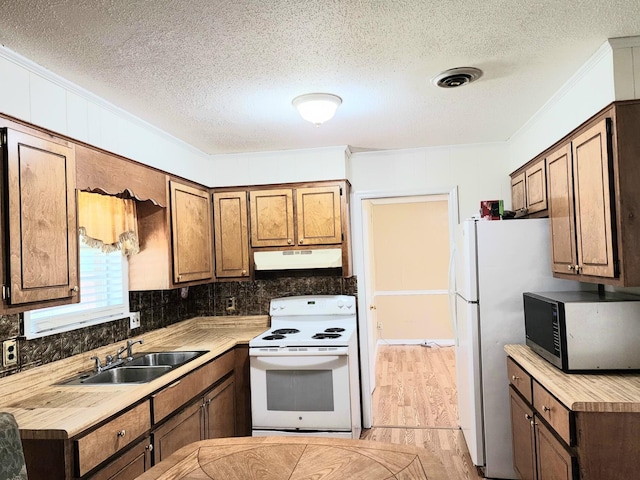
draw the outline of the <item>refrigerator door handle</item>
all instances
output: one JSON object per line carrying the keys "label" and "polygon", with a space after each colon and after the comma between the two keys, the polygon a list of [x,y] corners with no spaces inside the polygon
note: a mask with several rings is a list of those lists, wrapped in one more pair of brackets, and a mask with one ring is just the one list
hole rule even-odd
{"label": "refrigerator door handle", "polygon": [[454,244],[450,254],[448,274],[448,286],[449,308],[449,312],[450,322],[453,330],[455,343],[457,346],[458,338],[458,334],[456,312],[456,280],[454,267],[455,265],[456,249]]}

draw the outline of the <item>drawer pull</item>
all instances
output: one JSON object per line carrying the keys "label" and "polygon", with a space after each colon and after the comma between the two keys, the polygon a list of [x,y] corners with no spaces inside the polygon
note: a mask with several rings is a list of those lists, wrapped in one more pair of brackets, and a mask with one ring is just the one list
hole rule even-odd
{"label": "drawer pull", "polygon": [[515,375],[514,374],[511,378],[512,381],[515,382],[521,379],[519,378],[521,377],[519,377]]}
{"label": "drawer pull", "polygon": [[123,429],[123,430],[118,431],[117,434],[118,437],[124,437],[126,434],[126,430]]}
{"label": "drawer pull", "polygon": [[542,407],[544,412],[550,412],[551,410],[551,408],[543,405],[543,407]]}

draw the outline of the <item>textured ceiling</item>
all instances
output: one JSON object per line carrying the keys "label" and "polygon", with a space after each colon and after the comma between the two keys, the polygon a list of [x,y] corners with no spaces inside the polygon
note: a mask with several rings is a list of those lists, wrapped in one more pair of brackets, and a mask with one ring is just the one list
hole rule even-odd
{"label": "textured ceiling", "polygon": [[[507,140],[608,38],[640,34],[640,0],[528,0],[451,0],[437,1],[379,0],[226,0],[3,0],[0,18],[0,43],[202,150],[211,154],[315,147],[347,144],[357,149],[392,149],[439,145]],[[298,94],[327,91],[344,98],[334,120],[318,128],[302,120],[290,103]],[[475,65],[486,73],[478,82],[461,88],[447,90],[434,87],[429,80],[444,69]]]}

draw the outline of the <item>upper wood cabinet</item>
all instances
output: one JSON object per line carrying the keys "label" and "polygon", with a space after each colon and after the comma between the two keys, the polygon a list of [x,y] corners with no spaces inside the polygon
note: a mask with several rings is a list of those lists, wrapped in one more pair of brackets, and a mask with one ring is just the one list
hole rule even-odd
{"label": "upper wood cabinet", "polygon": [[165,177],[166,198],[168,198],[168,209],[150,202],[138,202],[137,207],[138,224],[140,243],[140,253],[129,258],[129,290],[164,290],[213,281],[213,237],[211,202],[208,190],[200,188],[194,184],[188,184]]}
{"label": "upper wood cabinet", "polygon": [[16,312],[57,304],[79,302],[78,263],[78,240],[75,186],[75,153],[73,145],[60,139],[39,137],[4,127],[0,133],[2,140],[2,187],[5,193],[1,201],[2,227],[5,231],[0,269],[3,283],[2,312]]}
{"label": "upper wood cabinet", "polygon": [[[618,286],[640,286],[640,254],[636,246],[640,233],[640,196],[637,192],[640,181],[640,101],[634,100],[614,103],[597,114],[538,157],[546,159],[546,175],[548,207],[551,233],[552,269],[555,277]],[[519,172],[525,172],[525,183],[538,176],[532,162],[512,175],[512,184]]]}
{"label": "upper wood cabinet", "polygon": [[511,188],[512,206],[512,210],[519,211],[526,210],[526,201],[525,178],[525,171],[519,173],[511,175]]}
{"label": "upper wood cabinet", "polygon": [[552,271],[560,273],[572,272],[577,264],[575,233],[572,161],[571,144],[565,144],[557,150],[551,153],[547,158],[549,194],[548,199],[551,235],[552,261]]}
{"label": "upper wood cabinet", "polygon": [[251,229],[251,247],[270,247],[296,245],[304,246],[340,244],[342,240],[342,186],[334,185],[313,186],[282,189],[256,190],[250,191]]}
{"label": "upper wood cabinet", "polygon": [[337,244],[342,243],[341,214],[341,187],[337,185],[331,186],[300,188],[296,189],[297,223],[297,245],[314,245]]}
{"label": "upper wood cabinet", "polygon": [[546,213],[547,207],[547,172],[545,158],[540,157],[527,164],[527,165],[511,175],[511,184],[512,210],[517,211],[521,211],[529,215],[533,214]]}
{"label": "upper wood cabinet", "polygon": [[249,260],[249,255],[247,197],[247,191],[213,193],[214,238],[215,250],[215,270],[217,278],[234,277],[246,277],[250,275]]}
{"label": "upper wood cabinet", "polygon": [[250,192],[251,220],[251,246],[256,247],[269,247],[293,245],[295,240],[293,194],[293,190],[289,188],[282,189],[254,190]]}
{"label": "upper wood cabinet", "polygon": [[181,184],[175,181],[170,181],[172,238],[173,256],[173,280],[175,284],[197,280],[213,280],[213,263],[212,222],[211,202],[208,190],[200,189]]}

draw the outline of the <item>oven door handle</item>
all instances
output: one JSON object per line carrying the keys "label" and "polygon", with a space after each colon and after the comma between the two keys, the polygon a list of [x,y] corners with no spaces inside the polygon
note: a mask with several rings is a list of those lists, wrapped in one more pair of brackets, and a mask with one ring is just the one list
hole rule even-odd
{"label": "oven door handle", "polygon": [[348,355],[348,347],[338,347],[324,350],[310,349],[297,349],[283,348],[279,349],[271,348],[256,348],[249,348],[249,356],[258,357],[281,357],[291,359],[298,357],[308,357],[312,356],[316,357],[325,356],[344,356]]}
{"label": "oven door handle", "polygon": [[271,368],[280,369],[284,367],[286,369],[301,369],[310,368],[314,369],[325,368],[334,368],[338,366],[347,364],[347,356],[331,356],[302,356],[255,357],[259,363],[252,366],[262,369],[267,370]]}

